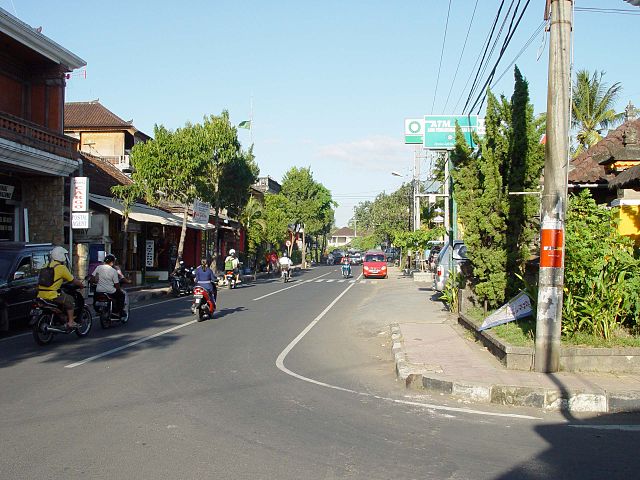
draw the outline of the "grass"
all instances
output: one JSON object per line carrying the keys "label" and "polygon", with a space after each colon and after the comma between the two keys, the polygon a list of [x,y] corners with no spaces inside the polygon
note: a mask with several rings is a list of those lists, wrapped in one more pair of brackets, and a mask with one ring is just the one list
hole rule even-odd
{"label": "grass", "polygon": [[[588,334],[580,332],[570,335],[562,335],[561,340],[561,346],[601,348],[640,347],[640,335],[633,334],[624,328],[619,328],[609,340]],[[490,329],[491,332],[506,343],[513,346],[534,347],[535,343],[535,336],[536,320],[533,318],[526,318],[520,320],[497,326]],[[484,317],[483,310],[477,307],[472,307],[466,313],[467,316],[478,322],[482,321]]]}

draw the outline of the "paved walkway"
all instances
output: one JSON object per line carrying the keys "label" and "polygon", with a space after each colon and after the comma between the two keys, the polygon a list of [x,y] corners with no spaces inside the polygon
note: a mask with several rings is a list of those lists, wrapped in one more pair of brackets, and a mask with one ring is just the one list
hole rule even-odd
{"label": "paved walkway", "polygon": [[403,282],[405,287],[400,295],[403,309],[414,312],[409,318],[394,309],[390,310],[397,314],[391,328],[397,375],[409,388],[418,388],[451,395],[473,401],[587,412],[614,412],[640,410],[640,374],[609,374],[560,372],[553,375],[527,371],[508,370],[496,358],[457,323],[457,316],[445,311],[442,302],[433,299],[430,282],[415,283],[411,278],[399,278],[394,281]]}

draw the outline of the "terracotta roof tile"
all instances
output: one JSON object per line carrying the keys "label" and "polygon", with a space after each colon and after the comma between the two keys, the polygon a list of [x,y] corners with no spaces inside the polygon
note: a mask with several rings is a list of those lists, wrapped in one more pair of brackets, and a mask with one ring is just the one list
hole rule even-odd
{"label": "terracotta roof tile", "polygon": [[132,180],[121,172],[116,167],[104,160],[84,152],[78,152],[78,159],[82,161],[83,165],[83,175],[89,178],[89,189],[90,193],[108,197],[113,197],[111,190],[111,186],[132,184]]}
{"label": "terracotta roof tile", "polygon": [[334,231],[331,235],[332,236],[349,236],[353,237],[354,235],[354,230],[348,227],[343,227]]}
{"label": "terracotta roof tile", "polygon": [[64,120],[65,129],[77,127],[85,128],[90,127],[109,127],[132,128],[132,124],[123,120],[105,107],[97,101],[92,101],[88,102],[75,102],[65,103]]}

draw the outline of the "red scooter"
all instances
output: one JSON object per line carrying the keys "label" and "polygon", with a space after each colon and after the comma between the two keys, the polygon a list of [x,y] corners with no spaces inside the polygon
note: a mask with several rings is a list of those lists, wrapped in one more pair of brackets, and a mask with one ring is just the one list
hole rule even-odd
{"label": "red scooter", "polygon": [[192,313],[198,315],[198,321],[202,321],[213,317],[216,307],[216,299],[211,296],[207,290],[200,286],[195,286],[193,290],[193,298]]}

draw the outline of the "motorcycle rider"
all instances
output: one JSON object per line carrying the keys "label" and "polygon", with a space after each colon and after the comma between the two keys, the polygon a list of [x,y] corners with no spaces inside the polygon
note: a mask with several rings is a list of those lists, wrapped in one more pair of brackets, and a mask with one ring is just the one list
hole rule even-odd
{"label": "motorcycle rider", "polygon": [[205,289],[209,294],[215,304],[217,300],[217,285],[216,287],[217,280],[216,276],[212,269],[208,267],[208,263],[206,258],[202,258],[200,266],[196,269],[195,274],[195,280],[197,285]]}
{"label": "motorcycle rider", "polygon": [[116,257],[111,254],[107,254],[104,259],[104,263],[95,268],[91,278],[92,282],[97,283],[96,289],[96,293],[103,293],[107,294],[113,298],[113,307],[112,312],[117,315],[122,315],[125,297],[120,285],[120,279],[117,271],[114,267]]}
{"label": "motorcycle rider", "polygon": [[80,326],[74,322],[74,315],[75,301],[72,296],[60,291],[63,282],[70,282],[83,289],[84,285],[80,280],[74,278],[68,268],[68,251],[60,246],[55,246],[50,253],[50,261],[44,268],[53,268],[53,283],[50,285],[38,285],[38,290],[37,297],[46,300],[51,301],[61,306],[67,315],[67,320],[66,327],[70,329]]}
{"label": "motorcycle rider", "polygon": [[348,272],[348,275],[351,275],[351,268],[350,261],[348,255],[346,255],[341,259],[342,269],[345,270],[345,268]]}
{"label": "motorcycle rider", "polygon": [[230,249],[228,255],[225,259],[225,271],[233,271],[234,276],[236,280],[236,284],[240,283],[239,278],[239,261],[237,257],[236,258],[236,253],[235,249]]}
{"label": "motorcycle rider", "polygon": [[293,263],[291,259],[287,257],[287,252],[283,252],[282,257],[280,257],[278,261],[280,268],[282,271],[287,270],[291,271],[290,270],[293,265]]}

